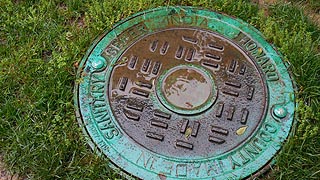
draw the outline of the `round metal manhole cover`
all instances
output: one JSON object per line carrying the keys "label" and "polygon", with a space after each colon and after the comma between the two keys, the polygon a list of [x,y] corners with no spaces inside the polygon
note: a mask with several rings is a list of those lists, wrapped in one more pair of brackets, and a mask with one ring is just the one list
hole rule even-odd
{"label": "round metal manhole cover", "polygon": [[75,98],[77,117],[90,141],[92,148],[97,148],[110,159],[114,168],[119,168],[123,172],[142,179],[239,179],[251,176],[270,163],[273,157],[279,150],[290,131],[294,115],[294,91],[292,81],[283,62],[277,53],[261,36],[253,27],[239,20],[207,10],[189,7],[165,7],[145,11],[135,15],[119,23],[110,31],[99,37],[83,59],[79,67]]}

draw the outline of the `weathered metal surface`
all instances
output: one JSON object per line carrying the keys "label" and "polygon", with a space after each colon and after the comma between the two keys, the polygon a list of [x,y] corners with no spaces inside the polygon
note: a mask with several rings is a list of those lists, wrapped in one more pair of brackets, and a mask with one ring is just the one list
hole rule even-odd
{"label": "weathered metal surface", "polygon": [[112,161],[113,167],[139,178],[148,179],[237,179],[249,177],[271,162],[290,132],[294,114],[294,92],[292,82],[286,68],[278,54],[261,36],[254,28],[243,22],[211,11],[189,7],[164,7],[141,12],[117,24],[114,28],[97,39],[81,62],[78,73],[79,82],[76,86],[75,99],[77,117],[90,141],[92,148],[97,148]]}

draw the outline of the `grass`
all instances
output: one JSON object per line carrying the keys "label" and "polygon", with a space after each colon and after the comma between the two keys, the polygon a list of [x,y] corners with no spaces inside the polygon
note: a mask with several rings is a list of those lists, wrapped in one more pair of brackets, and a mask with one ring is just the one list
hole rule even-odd
{"label": "grass", "polygon": [[310,9],[316,12],[320,13],[320,1],[316,0],[288,0],[295,3],[299,3],[299,4],[308,6]]}
{"label": "grass", "polygon": [[[75,119],[73,103],[73,87],[77,65],[96,36],[111,28],[118,21],[139,11],[160,6],[175,5],[184,5],[201,6],[241,18],[259,29],[269,42],[275,45],[289,64],[299,89],[297,93],[297,102],[300,106],[297,110],[297,126],[295,134],[284,147],[277,159],[277,163],[272,171],[260,179],[320,179],[320,110],[320,28],[311,22],[298,7],[284,2],[268,6],[266,10],[259,9],[257,5],[245,0],[218,0],[213,2],[208,0],[169,0],[165,1],[157,0],[140,0],[134,1],[126,0],[104,1],[81,1],[77,0],[61,1],[18,1],[0,0],[0,145],[0,150],[10,170],[21,174],[32,179],[112,179],[120,177],[106,166],[107,160],[92,153],[85,141]],[[312,6],[319,7],[316,0]]]}

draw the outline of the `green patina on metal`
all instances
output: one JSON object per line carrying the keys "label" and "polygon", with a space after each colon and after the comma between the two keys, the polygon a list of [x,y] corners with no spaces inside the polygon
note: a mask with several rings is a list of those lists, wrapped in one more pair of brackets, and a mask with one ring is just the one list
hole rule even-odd
{"label": "green patina on metal", "polygon": [[[244,22],[209,10],[190,7],[162,7],[138,13],[118,23],[113,29],[99,37],[88,51],[80,64],[77,76],[80,80],[75,87],[75,102],[77,118],[90,142],[91,148],[97,148],[112,161],[112,168],[119,168],[126,173],[142,179],[240,179],[248,177],[270,164],[289,134],[293,123],[295,103],[293,83],[285,65],[278,54],[256,29]],[[175,58],[167,59],[166,50],[174,47],[171,35],[180,33],[195,35],[190,40],[184,36],[177,38],[177,43],[188,43],[194,50],[174,50]],[[182,83],[192,85],[191,91],[198,93],[198,100],[184,95],[187,100],[173,97],[175,88]],[[165,57],[165,60],[155,61],[140,57],[131,56],[127,54],[136,53],[142,56],[145,52],[154,57]],[[209,45],[211,43],[201,44],[204,37],[214,42],[221,42],[223,46]],[[199,56],[211,48],[220,56],[214,56],[209,53]],[[161,45],[153,39],[163,36],[166,41]],[[200,94],[201,88],[208,89],[207,85],[212,88]],[[160,53],[156,56],[152,54],[158,47]],[[146,48],[142,48],[147,41],[152,43]],[[136,68],[138,60],[142,68]],[[186,59],[180,60],[183,52]],[[178,83],[173,77],[180,78]],[[228,130],[228,123],[232,124]],[[138,81],[133,81],[135,77]]]}

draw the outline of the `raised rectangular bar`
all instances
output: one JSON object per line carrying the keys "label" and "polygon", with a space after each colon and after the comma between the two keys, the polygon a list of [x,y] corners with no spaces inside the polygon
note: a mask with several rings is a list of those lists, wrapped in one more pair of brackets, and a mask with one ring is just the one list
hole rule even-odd
{"label": "raised rectangular bar", "polygon": [[163,135],[158,134],[151,132],[147,132],[146,136],[153,139],[161,141],[163,141],[164,137]]}
{"label": "raised rectangular bar", "polygon": [[176,146],[181,147],[192,150],[193,148],[193,144],[183,141],[179,140],[176,141]]}

